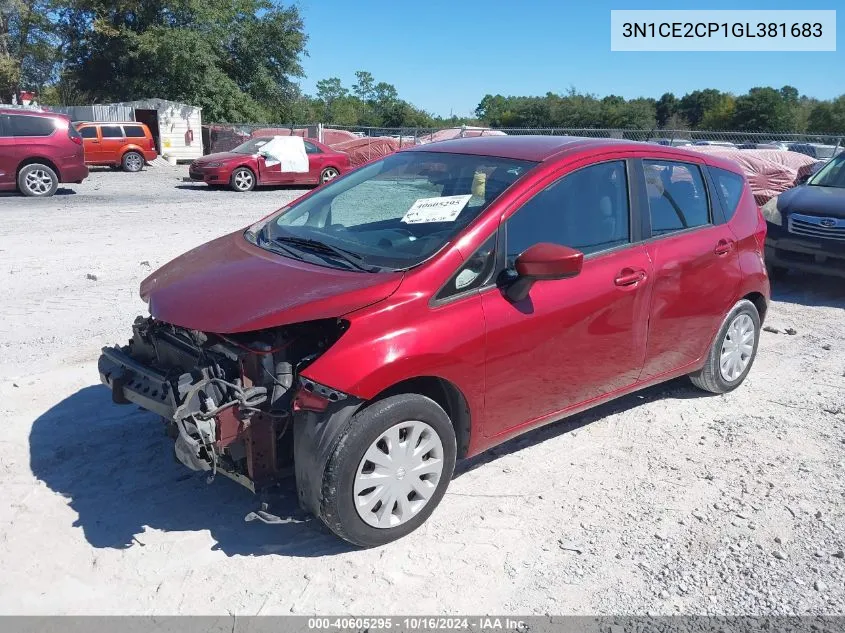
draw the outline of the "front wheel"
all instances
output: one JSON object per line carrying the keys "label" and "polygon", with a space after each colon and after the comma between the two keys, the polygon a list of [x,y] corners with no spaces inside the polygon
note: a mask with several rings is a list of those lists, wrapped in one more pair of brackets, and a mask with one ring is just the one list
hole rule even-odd
{"label": "front wheel", "polygon": [[725,320],[709,352],[704,367],[698,372],[689,376],[694,384],[703,390],[718,394],[726,393],[737,388],[747,377],[757,353],[761,324],[759,313],[756,307],[751,301],[743,299],[734,306]]}
{"label": "front wheel", "polygon": [[417,529],[432,513],[441,500],[454,472],[456,453],[456,438],[453,425],[444,410],[430,398],[414,394],[401,394],[379,401],[356,414],[340,435],[323,476],[320,518],[336,535],[353,544],[364,547],[378,546],[398,539]]}
{"label": "front wheel", "polygon": [[59,181],[58,177],[54,170],[43,164],[30,164],[22,168],[18,175],[18,187],[22,194],[29,197],[49,197],[55,194],[58,187]]}
{"label": "front wheel", "polygon": [[333,180],[339,176],[339,172],[336,168],[328,167],[321,172],[320,180],[320,184],[324,184],[329,181]]}
{"label": "front wheel", "polygon": [[249,168],[242,167],[235,170],[232,174],[230,180],[230,187],[237,192],[247,192],[252,190],[255,186],[255,175]]}

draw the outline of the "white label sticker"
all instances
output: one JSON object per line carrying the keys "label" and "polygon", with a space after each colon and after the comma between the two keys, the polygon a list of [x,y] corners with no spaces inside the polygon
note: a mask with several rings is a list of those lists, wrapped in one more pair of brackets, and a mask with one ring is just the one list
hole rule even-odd
{"label": "white label sticker", "polygon": [[472,194],[429,198],[418,199],[406,213],[400,222],[411,224],[454,221],[469,201]]}

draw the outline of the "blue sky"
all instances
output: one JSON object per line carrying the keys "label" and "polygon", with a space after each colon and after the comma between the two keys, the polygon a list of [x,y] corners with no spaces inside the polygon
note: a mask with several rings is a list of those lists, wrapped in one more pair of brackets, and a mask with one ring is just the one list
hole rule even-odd
{"label": "blue sky", "polygon": [[[845,93],[845,21],[845,4],[840,0],[820,0],[806,4],[792,0],[682,2],[677,1],[538,0],[428,0],[419,3],[402,0],[298,0],[309,38],[308,55],[302,62],[307,76],[300,82],[304,91],[313,95],[317,80],[337,75],[350,88],[357,70],[369,70],[377,80],[395,84],[402,98],[437,115],[470,115],[485,94],[532,95],[566,91],[569,87],[601,96],[615,94],[628,98],[673,92],[678,96],[695,89],[712,88],[741,93],[757,85],[794,85],[801,93],[825,99]],[[675,53],[610,52],[610,9],[837,9],[837,52],[743,52]]]}

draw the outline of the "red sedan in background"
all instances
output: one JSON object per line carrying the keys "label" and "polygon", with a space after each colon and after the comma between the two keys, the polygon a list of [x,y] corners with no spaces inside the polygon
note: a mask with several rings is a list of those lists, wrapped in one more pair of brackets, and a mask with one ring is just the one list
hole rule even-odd
{"label": "red sedan in background", "polygon": [[190,165],[189,172],[190,178],[214,186],[228,186],[236,192],[249,192],[257,186],[276,185],[316,185],[330,181],[350,169],[350,160],[347,154],[333,150],[329,147],[312,139],[304,139],[305,150],[309,160],[309,171],[300,173],[281,171],[279,165],[268,165],[267,160],[260,153],[262,146],[270,142],[274,137],[260,137],[251,139],[228,152],[211,154],[195,161]]}

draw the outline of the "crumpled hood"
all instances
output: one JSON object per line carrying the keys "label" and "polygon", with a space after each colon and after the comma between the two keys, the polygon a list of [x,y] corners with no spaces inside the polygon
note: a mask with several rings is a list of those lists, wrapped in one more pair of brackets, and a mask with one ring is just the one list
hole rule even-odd
{"label": "crumpled hood", "polygon": [[385,299],[397,289],[403,277],[401,272],[369,273],[322,267],[265,251],[247,242],[240,230],[196,248],[178,257],[154,272],[141,283],[141,297],[148,302],[151,315],[157,319],[185,328],[215,333],[237,333],[325,318],[335,318]]}
{"label": "crumpled hood", "polygon": [[807,185],[801,185],[781,194],[778,207],[783,212],[792,212],[841,218],[845,218],[845,189],[836,187],[826,187]]}

